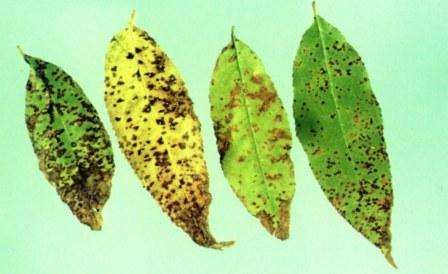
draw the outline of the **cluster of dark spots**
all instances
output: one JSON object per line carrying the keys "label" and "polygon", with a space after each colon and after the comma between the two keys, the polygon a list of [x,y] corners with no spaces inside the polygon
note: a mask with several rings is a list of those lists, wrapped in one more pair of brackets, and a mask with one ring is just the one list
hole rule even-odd
{"label": "cluster of dark spots", "polygon": [[151,45],[155,47],[157,45],[155,40],[151,37],[150,37],[148,33],[144,31],[140,31],[139,34],[139,38],[140,36],[143,40],[148,41],[149,41]]}
{"label": "cluster of dark spots", "polygon": [[166,81],[165,81],[167,85],[171,85],[170,86],[175,84],[177,80],[176,81],[176,77],[172,74],[171,74]]}
{"label": "cluster of dark spots", "polygon": [[165,121],[163,117],[156,119],[156,123],[159,125],[165,125]]}
{"label": "cluster of dark spots", "polygon": [[154,65],[155,65],[156,68],[158,72],[164,72],[165,70],[165,65],[166,59],[163,53],[161,54],[157,54],[154,50],[154,61],[150,63]]}
{"label": "cluster of dark spots", "polygon": [[153,154],[156,162],[155,163],[156,166],[162,167],[166,167],[170,165],[169,159],[168,158],[168,154],[167,150],[162,151],[164,152],[155,151]]}

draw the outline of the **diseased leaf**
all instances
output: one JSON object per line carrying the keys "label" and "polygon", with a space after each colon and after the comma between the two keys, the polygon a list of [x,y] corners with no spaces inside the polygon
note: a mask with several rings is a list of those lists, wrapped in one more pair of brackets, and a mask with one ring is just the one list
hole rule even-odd
{"label": "diseased leaf", "polygon": [[109,137],[102,124],[95,109],[76,82],[65,72],[55,65],[34,57],[22,53],[24,58],[30,66],[30,73],[26,88],[26,123],[34,150],[39,160],[39,166],[49,182],[55,187],[60,197],[70,208],[79,221],[89,226],[93,230],[100,230],[102,223],[101,211],[110,194],[111,182],[114,170],[113,156]]}
{"label": "diseased leaf", "polygon": [[293,82],[295,94],[293,107],[297,134],[309,158],[311,167],[325,194],[340,214],[357,230],[380,249],[391,265],[395,266],[391,254],[391,235],[390,231],[391,211],[393,201],[390,166],[383,134],[383,124],[379,105],[372,91],[366,70],[361,58],[340,32],[316,13],[313,25],[306,31],[302,39],[293,68]]}
{"label": "diseased leaf", "polygon": [[218,243],[210,233],[207,219],[211,196],[208,190],[208,174],[204,157],[200,123],[193,110],[193,106],[179,72],[166,54],[145,31],[134,26],[134,15],[129,25],[112,39],[107,53],[105,66],[106,76],[105,83],[106,87],[105,100],[110,117],[121,148],[143,185],[158,202],[174,223],[183,229],[198,244],[206,247],[219,248],[232,244],[232,242]]}
{"label": "diseased leaf", "polygon": [[249,47],[235,37],[232,29],[232,39],[229,45],[224,48],[217,61],[210,88],[211,115],[214,122],[214,126],[221,163],[224,173],[235,193],[251,214],[257,217],[268,231],[280,239],[287,239],[289,232],[289,215],[290,203],[293,197],[295,189],[293,166],[289,156],[291,145],[291,136],[286,114],[272,82],[267,74],[261,61]]}

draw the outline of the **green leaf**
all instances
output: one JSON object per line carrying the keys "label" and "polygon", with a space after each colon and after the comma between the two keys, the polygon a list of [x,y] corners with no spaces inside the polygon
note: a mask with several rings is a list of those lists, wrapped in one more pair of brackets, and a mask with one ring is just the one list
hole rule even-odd
{"label": "green leaf", "polygon": [[294,103],[293,107],[297,134],[308,156],[314,174],[328,199],[342,216],[357,230],[381,250],[391,265],[395,266],[391,253],[391,236],[390,229],[392,204],[393,200],[389,160],[383,135],[383,126],[380,108],[372,90],[364,64],[358,54],[338,30],[316,14],[313,25],[304,33],[293,68]]}
{"label": "green leaf", "polygon": [[105,83],[106,87],[105,100],[112,124],[122,150],[144,186],[158,202],[166,214],[198,244],[206,247],[219,248],[232,244],[232,242],[217,243],[209,231],[208,222],[208,212],[211,196],[208,190],[209,179],[204,157],[200,123],[193,110],[193,106],[179,72],[166,54],[145,31],[135,26],[133,15],[129,25],[112,39],[106,57],[105,71],[106,75]]}
{"label": "green leaf", "polygon": [[102,124],[95,109],[76,82],[65,72],[57,66],[37,58],[22,53],[24,59],[30,66],[30,73],[26,88],[26,123],[32,144],[39,161],[39,166],[49,182],[55,187],[60,197],[70,208],[79,221],[91,227],[92,230],[100,230],[102,223],[101,211],[110,194],[111,182],[114,170],[113,156],[109,137]]}
{"label": "green leaf", "polygon": [[235,37],[232,28],[232,38],[230,44],[224,48],[217,61],[212,80],[210,90],[211,113],[214,124],[215,133],[223,171],[233,190],[251,214],[257,217],[268,231],[280,239],[287,239],[289,234],[289,215],[290,203],[294,195],[295,187],[293,167],[289,154],[291,146],[291,135],[286,114],[272,82],[267,74],[261,61],[249,47]]}

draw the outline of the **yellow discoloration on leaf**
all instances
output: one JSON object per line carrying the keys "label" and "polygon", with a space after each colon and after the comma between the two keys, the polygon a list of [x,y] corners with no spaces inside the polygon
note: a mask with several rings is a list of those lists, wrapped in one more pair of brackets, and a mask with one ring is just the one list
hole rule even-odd
{"label": "yellow discoloration on leaf", "polygon": [[232,243],[217,243],[209,231],[207,218],[211,196],[208,190],[208,174],[204,158],[200,124],[193,110],[192,102],[188,96],[186,87],[177,69],[165,53],[145,31],[136,27],[131,19],[130,24],[112,39],[106,58],[106,90],[105,99],[108,111],[121,148],[123,152],[145,187],[158,202],[174,223],[181,227],[198,244],[207,247],[220,248]]}

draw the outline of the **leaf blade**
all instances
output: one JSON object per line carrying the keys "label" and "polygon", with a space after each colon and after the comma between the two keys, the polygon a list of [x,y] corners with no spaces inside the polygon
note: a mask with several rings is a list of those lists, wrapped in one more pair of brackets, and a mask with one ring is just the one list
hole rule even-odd
{"label": "leaf blade", "polygon": [[391,243],[390,222],[393,197],[390,166],[383,134],[383,125],[380,108],[371,88],[367,72],[360,56],[335,27],[316,14],[314,22],[303,36],[294,64],[293,72],[294,100],[293,110],[296,123],[296,132],[309,158],[311,167],[326,196],[341,215],[366,238],[380,249],[390,264],[395,267],[391,254]]}
{"label": "leaf blade", "polygon": [[102,225],[101,211],[110,195],[111,183],[114,170],[113,156],[109,137],[102,124],[95,109],[76,82],[64,71],[55,65],[40,59],[25,54],[20,50],[24,59],[30,66],[30,75],[27,84],[25,117],[27,127],[32,144],[39,161],[39,167],[49,181],[56,189],[63,202],[67,204],[79,221],[87,225],[93,230],[100,230]]}
{"label": "leaf blade", "polygon": [[267,74],[261,61],[248,46],[236,38],[232,27],[232,38],[230,44],[224,48],[217,61],[210,88],[209,98],[211,105],[211,114],[214,124],[215,134],[222,167],[224,174],[233,190],[251,214],[259,219],[264,227],[272,234],[280,239],[287,239],[289,235],[289,208],[295,189],[293,166],[289,156],[289,151],[291,147],[291,137],[287,118],[281,102],[276,93],[275,87]]}
{"label": "leaf blade", "polygon": [[217,242],[210,232],[207,219],[211,196],[208,190],[208,173],[204,157],[200,123],[193,110],[193,105],[179,71],[163,50],[147,32],[134,26],[134,13],[127,27],[114,36],[109,46],[105,64],[106,78],[105,101],[113,127],[121,148],[143,185],[159,203],[163,211],[199,245],[220,249],[234,242]]}

